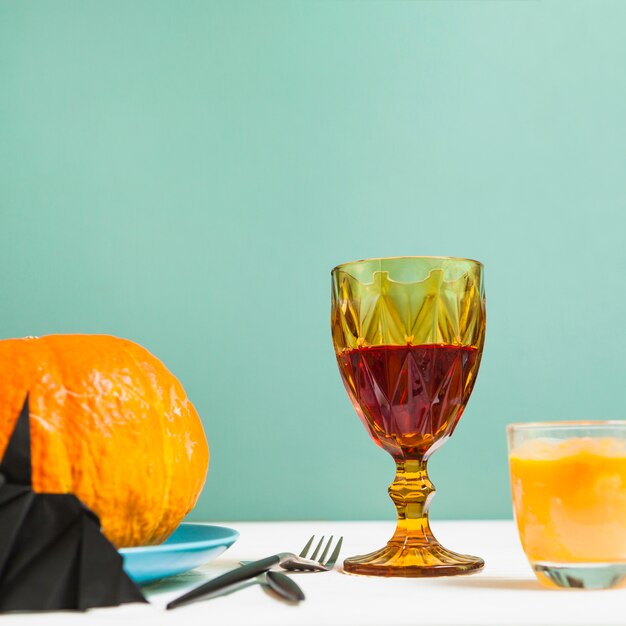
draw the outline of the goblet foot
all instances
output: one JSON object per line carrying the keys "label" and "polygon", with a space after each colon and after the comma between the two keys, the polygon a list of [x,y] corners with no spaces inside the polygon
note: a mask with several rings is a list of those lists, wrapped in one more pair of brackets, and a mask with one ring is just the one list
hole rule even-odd
{"label": "goblet foot", "polygon": [[430,577],[460,575],[473,573],[482,569],[484,565],[483,559],[474,556],[458,554],[445,548],[439,544],[415,545],[398,544],[390,542],[383,548],[367,555],[351,557],[344,561],[344,571],[353,574],[389,577]]}

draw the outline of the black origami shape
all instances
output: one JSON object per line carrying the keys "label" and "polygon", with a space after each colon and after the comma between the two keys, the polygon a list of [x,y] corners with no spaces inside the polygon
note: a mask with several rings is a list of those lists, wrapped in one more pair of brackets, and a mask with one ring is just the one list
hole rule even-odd
{"label": "black origami shape", "polygon": [[115,606],[124,603],[146,601],[139,588],[124,572],[122,557],[102,533],[98,517],[72,494],[37,494],[32,490],[31,473],[30,418],[27,397],[0,465],[0,612],[15,610],[84,610],[94,607]]}

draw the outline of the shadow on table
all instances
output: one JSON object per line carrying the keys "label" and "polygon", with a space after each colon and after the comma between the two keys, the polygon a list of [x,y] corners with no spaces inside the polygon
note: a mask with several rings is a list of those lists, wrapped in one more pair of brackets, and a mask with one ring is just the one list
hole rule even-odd
{"label": "shadow on table", "polygon": [[478,575],[467,577],[458,577],[440,580],[446,585],[461,588],[471,589],[508,590],[539,591],[550,591],[541,586],[537,580],[529,579],[501,578],[496,579],[487,577],[482,577]]}
{"label": "shadow on table", "polygon": [[227,560],[220,560],[219,563],[209,565],[153,582],[142,586],[142,590],[152,596],[176,591],[187,590],[205,582],[210,579],[239,565],[239,561]]}
{"label": "shadow on table", "polygon": [[154,596],[163,593],[167,593],[176,591],[187,590],[190,588],[203,583],[207,581],[207,577],[201,573],[192,571],[174,576],[147,584],[142,586],[142,591],[146,594]]}

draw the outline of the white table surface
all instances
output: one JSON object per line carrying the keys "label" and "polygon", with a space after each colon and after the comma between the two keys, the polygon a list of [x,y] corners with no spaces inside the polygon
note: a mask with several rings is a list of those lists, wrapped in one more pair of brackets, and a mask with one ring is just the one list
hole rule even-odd
{"label": "white table surface", "polygon": [[200,569],[145,588],[152,605],[129,605],[80,613],[13,614],[0,616],[0,626],[7,624],[43,626],[93,624],[139,625],[228,626],[282,625],[295,626],[319,625],[402,626],[545,626],[554,625],[583,626],[626,625],[626,590],[596,591],[567,590],[561,591],[544,590],[536,581],[523,555],[513,521],[473,521],[469,522],[433,522],[433,528],[440,541],[453,550],[479,555],[485,559],[487,565],[480,574],[433,579],[386,579],[345,575],[339,569],[327,573],[294,575],[308,598],[295,607],[276,599],[256,584],[232,594],[169,611],[162,609],[165,603],[185,590],[234,566],[241,560],[256,559],[281,551],[298,551],[311,534],[344,535],[343,557],[365,553],[382,546],[394,530],[392,522],[224,522],[242,533],[236,544],[220,557]]}

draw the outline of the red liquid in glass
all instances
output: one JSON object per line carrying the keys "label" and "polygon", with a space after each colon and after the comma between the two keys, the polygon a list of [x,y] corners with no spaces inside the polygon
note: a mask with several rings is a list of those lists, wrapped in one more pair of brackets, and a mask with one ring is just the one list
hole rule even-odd
{"label": "red liquid in glass", "polygon": [[440,444],[451,435],[470,396],[479,365],[478,350],[472,346],[430,345],[396,346],[388,345],[359,348],[344,352],[337,357],[342,378],[356,410],[376,443],[398,458],[421,458],[435,449],[434,443]]}

